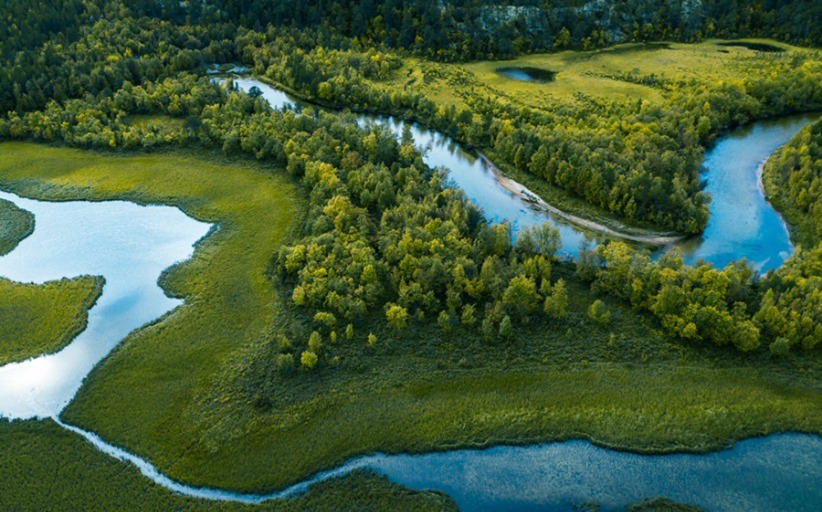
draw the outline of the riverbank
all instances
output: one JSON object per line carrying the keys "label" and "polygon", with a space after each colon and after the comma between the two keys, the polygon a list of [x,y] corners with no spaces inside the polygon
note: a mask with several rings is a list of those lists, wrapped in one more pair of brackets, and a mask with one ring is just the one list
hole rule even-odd
{"label": "riverbank", "polygon": [[685,235],[672,235],[650,232],[643,234],[633,234],[614,230],[600,223],[568,213],[550,204],[523,185],[506,176],[487,156],[480,152],[479,156],[493,172],[500,186],[531,205],[536,209],[550,213],[584,229],[611,237],[649,245],[669,245],[685,239]]}
{"label": "riverbank", "polygon": [[820,206],[819,171],[814,169],[815,162],[819,162],[822,140],[822,122],[818,121],[801,131],[786,145],[763,162],[760,182],[766,198],[786,219],[791,241],[809,250],[818,244],[822,238],[822,206]]}

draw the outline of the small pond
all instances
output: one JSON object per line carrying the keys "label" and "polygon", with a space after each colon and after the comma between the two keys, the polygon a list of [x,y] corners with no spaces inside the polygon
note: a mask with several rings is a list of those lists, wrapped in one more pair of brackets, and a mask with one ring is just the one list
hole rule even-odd
{"label": "small pond", "polygon": [[496,70],[497,73],[513,80],[522,81],[544,83],[552,82],[555,78],[556,72],[534,67],[503,67]]}

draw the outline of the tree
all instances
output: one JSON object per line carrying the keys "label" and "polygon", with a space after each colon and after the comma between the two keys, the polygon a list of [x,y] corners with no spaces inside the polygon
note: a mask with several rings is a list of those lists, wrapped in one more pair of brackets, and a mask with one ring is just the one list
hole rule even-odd
{"label": "tree", "polygon": [[503,295],[503,303],[509,310],[520,318],[524,318],[535,310],[539,302],[539,296],[537,292],[535,283],[530,279],[523,275],[518,275],[511,279]]}
{"label": "tree", "polygon": [[598,323],[602,325],[607,325],[610,321],[611,312],[607,307],[601,300],[597,299],[591,305],[588,310],[588,316],[593,320]]}
{"label": "tree", "polygon": [[292,354],[282,353],[277,356],[276,364],[277,370],[281,373],[286,374],[291,373],[294,369],[294,357]]}
{"label": "tree", "polygon": [[396,330],[400,330],[407,327],[408,313],[405,308],[396,304],[388,304],[386,311],[386,321]]}
{"label": "tree", "polygon": [[560,318],[565,316],[568,303],[568,299],[564,280],[560,279],[551,287],[550,295],[545,298],[544,305],[544,312],[548,315],[554,318]]}
{"label": "tree", "polygon": [[319,332],[313,330],[309,337],[308,346],[309,350],[314,353],[319,353],[322,343],[322,338]]}
{"label": "tree", "polygon": [[302,367],[308,370],[312,369],[316,366],[318,362],[318,358],[317,354],[311,351],[303,351],[300,360]]}
{"label": "tree", "polygon": [[511,339],[513,336],[513,329],[512,322],[510,316],[505,315],[500,323],[498,332],[500,337],[507,340]]}
{"label": "tree", "polygon": [[556,49],[562,49],[566,48],[570,45],[571,37],[570,33],[566,27],[563,27],[559,33],[554,41],[553,46]]}

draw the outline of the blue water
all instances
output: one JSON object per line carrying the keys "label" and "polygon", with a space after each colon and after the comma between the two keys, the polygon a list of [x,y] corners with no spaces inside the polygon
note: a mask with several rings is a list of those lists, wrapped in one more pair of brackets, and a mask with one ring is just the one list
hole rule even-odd
{"label": "blue water", "polygon": [[733,260],[745,258],[761,272],[777,268],[792,254],[793,250],[786,224],[781,217],[765,199],[760,179],[762,165],[772,153],[787,142],[800,130],[819,116],[815,114],[794,116],[775,120],[757,122],[750,126],[736,130],[719,140],[706,155],[703,164],[705,169],[704,176],[707,182],[706,191],[712,195],[709,221],[702,237],[681,243],[686,263],[692,263],[700,258],[713,263],[715,267],[723,267]]}
{"label": "blue water", "polygon": [[[788,141],[803,127],[817,118],[817,114],[794,116],[771,121],[763,121],[735,131],[720,139],[704,158],[706,190],[712,197],[709,222],[703,236],[676,243],[689,264],[701,259],[723,268],[730,260],[745,258],[761,272],[778,267],[793,251],[786,226],[780,216],[765,199],[758,178],[758,167],[777,149]],[[412,125],[411,130],[415,145],[423,150],[425,163],[432,167],[445,169],[452,184],[463,190],[468,198],[482,209],[488,219],[494,222],[510,221],[514,234],[521,228],[548,222],[559,230],[561,243],[560,255],[576,257],[583,242],[590,248],[605,237],[580,228],[546,212],[536,209],[501,186],[485,162],[444,135]],[[273,108],[299,108],[299,102],[270,86],[251,77],[234,80],[243,91],[255,86],[260,89]],[[379,116],[361,116],[361,123],[373,122],[386,126],[400,136],[406,123],[395,118]]]}

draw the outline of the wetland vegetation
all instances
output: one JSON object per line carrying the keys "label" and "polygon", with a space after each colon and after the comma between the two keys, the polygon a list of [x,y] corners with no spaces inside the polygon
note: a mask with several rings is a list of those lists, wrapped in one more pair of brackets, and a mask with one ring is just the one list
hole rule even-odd
{"label": "wetland vegetation", "polygon": [[[788,44],[819,45],[819,28],[801,25],[819,3],[798,1],[778,30],[774,21],[784,8],[756,5],[763,18],[729,21],[723,1],[702,2],[712,24],[679,13],[654,22],[677,1],[636,14],[636,23],[592,29],[581,21],[600,12],[559,8],[548,15],[533,1],[511,10],[492,2],[459,3],[438,11],[425,3],[319,1],[318,6],[269,1],[263,8],[241,0],[224,4],[62,0],[23,16],[26,0],[3,8],[18,21],[3,31],[0,77],[0,189],[43,200],[123,200],[170,205],[218,227],[199,243],[192,259],[167,269],[159,283],[170,296],[186,299],[176,311],[130,334],[91,375],[61,417],[151,461],[166,476],[193,485],[257,492],[281,488],[361,453],[408,452],[585,438],[603,446],[648,453],[716,450],[742,438],[786,431],[820,434],[819,342],[822,338],[822,245],[819,238],[819,122],[805,130],[765,166],[764,187],[793,225],[802,248],[781,268],[761,277],[743,260],[718,269],[702,262],[688,267],[675,252],[656,260],[622,243],[603,244],[572,262],[558,260],[554,228],[543,226],[512,237],[510,226],[492,223],[422,159],[421,149],[379,125],[360,128],[352,111],[399,115],[486,152],[499,167],[559,207],[608,224],[697,235],[705,229],[709,202],[699,170],[704,150],[727,130],[763,118],[822,109],[820,52]],[[1,507],[26,509],[49,508],[57,495],[80,507],[107,508],[113,488],[130,504],[145,490],[151,495],[142,508],[222,509],[158,489],[121,462],[110,461],[50,421],[0,423],[1,445]],[[326,483],[294,501],[262,505],[297,509],[375,503],[374,509],[454,507],[442,494],[409,492],[368,473]],[[48,319],[48,339],[65,341],[101,290],[95,277],[42,285],[0,282],[18,295],[3,292],[1,334],[38,318],[24,304],[53,288],[66,317]],[[318,109],[271,111],[258,94],[228,90],[205,74],[207,64],[236,61],[301,98],[345,111]],[[1,233],[9,250],[29,229],[24,212],[0,202]],[[539,84],[504,77],[499,68],[555,70],[554,81]],[[772,37],[776,40],[702,41],[706,36]],[[24,477],[51,472],[51,490]],[[30,346],[26,356],[55,349]],[[489,12],[499,23],[487,31]],[[60,461],[45,455],[57,446]]]}
{"label": "wetland vegetation", "polygon": [[63,279],[42,284],[18,283],[0,277],[0,364],[19,361],[44,354],[55,352],[67,344],[80,332],[85,328],[89,309],[93,306],[102,292],[104,280],[98,277],[84,276],[73,279]]}

